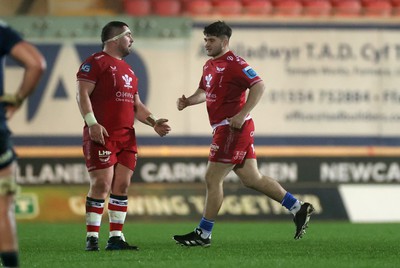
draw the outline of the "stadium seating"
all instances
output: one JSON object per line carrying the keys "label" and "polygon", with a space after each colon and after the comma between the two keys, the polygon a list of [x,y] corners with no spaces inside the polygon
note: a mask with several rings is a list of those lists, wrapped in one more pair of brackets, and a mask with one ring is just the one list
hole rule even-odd
{"label": "stadium seating", "polygon": [[388,0],[387,1],[383,0],[363,0],[363,11],[364,16],[379,16],[384,17],[391,16],[392,12],[392,6],[390,1]]}
{"label": "stadium seating", "polygon": [[391,1],[392,7],[392,15],[395,16],[399,16],[400,14],[400,0],[393,0]]}
{"label": "stadium seating", "polygon": [[152,0],[152,8],[154,15],[161,16],[177,16],[181,15],[181,4],[182,4],[180,0]]}
{"label": "stadium seating", "polygon": [[214,13],[220,15],[230,16],[235,15],[240,15],[242,12],[242,4],[240,0],[219,0],[213,2],[214,9]]}
{"label": "stadium seating", "polygon": [[336,16],[342,16],[347,17],[356,16],[360,16],[362,11],[362,6],[360,1],[358,0],[340,0],[338,1],[332,1],[333,7],[333,15]]}
{"label": "stadium seating", "polygon": [[211,0],[189,0],[183,2],[183,11],[184,15],[199,16],[209,15],[212,14],[213,6]]}
{"label": "stadium seating", "polygon": [[332,5],[330,1],[328,0],[307,0],[303,2],[303,14],[306,16],[330,16],[332,12]]}
{"label": "stadium seating", "polygon": [[149,0],[124,0],[123,5],[124,10],[126,14],[136,16],[147,16],[151,14],[151,4]]}
{"label": "stadium seating", "polygon": [[303,6],[301,0],[282,0],[278,1],[274,0],[274,14],[278,16],[299,16],[301,15],[303,10]]}
{"label": "stadium seating", "polygon": [[259,18],[271,18],[275,16],[303,16],[326,17],[330,16],[345,17],[353,16],[362,19],[367,19],[372,16],[385,18],[392,17],[394,18],[400,16],[400,0],[121,0],[117,1],[109,0],[46,0],[47,6],[43,9],[50,15],[62,16],[67,15],[89,16],[96,15],[114,15],[119,13],[123,13],[134,16],[207,16],[211,15],[215,17],[234,16],[238,17],[243,16],[255,16]]}
{"label": "stadium seating", "polygon": [[242,0],[243,8],[243,14],[245,15],[258,16],[258,15],[262,16],[271,14],[273,9],[273,6],[270,0]]}
{"label": "stadium seating", "polygon": [[83,16],[106,15],[114,15],[115,13],[114,11],[105,7],[105,3],[100,0],[62,0],[64,1],[49,0],[47,3],[47,7],[49,15],[62,16]]}

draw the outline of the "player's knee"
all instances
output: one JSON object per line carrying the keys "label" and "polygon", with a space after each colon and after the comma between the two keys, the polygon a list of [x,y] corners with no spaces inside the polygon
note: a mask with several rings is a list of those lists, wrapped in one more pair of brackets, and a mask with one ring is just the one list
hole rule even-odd
{"label": "player's knee", "polygon": [[10,176],[1,176],[0,179],[0,196],[10,195],[14,195],[18,193],[20,189],[19,185],[18,185],[13,176],[9,175]]}
{"label": "player's knee", "polygon": [[108,193],[111,189],[111,183],[109,183],[105,181],[100,180],[96,180],[96,182],[91,184],[91,190],[98,193]]}

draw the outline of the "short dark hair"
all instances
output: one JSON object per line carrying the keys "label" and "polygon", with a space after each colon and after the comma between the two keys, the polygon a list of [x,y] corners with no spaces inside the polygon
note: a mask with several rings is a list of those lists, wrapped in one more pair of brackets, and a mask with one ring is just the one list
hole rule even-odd
{"label": "short dark hair", "polygon": [[223,36],[227,36],[229,40],[232,34],[232,29],[223,21],[217,21],[205,27],[203,32],[205,36],[214,36],[218,37]]}
{"label": "short dark hair", "polygon": [[103,44],[106,40],[107,40],[117,35],[115,32],[116,29],[122,29],[124,26],[129,27],[126,23],[119,21],[112,21],[108,23],[103,27],[101,35],[101,40]]}

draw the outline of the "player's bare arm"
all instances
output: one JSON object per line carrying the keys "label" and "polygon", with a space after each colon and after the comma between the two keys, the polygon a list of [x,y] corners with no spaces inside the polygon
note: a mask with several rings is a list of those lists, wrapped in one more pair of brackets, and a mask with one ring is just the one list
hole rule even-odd
{"label": "player's bare arm", "polygon": [[179,111],[180,111],[189,106],[198,104],[206,101],[206,97],[205,92],[203,89],[198,88],[195,92],[194,94],[189,97],[187,97],[184,95],[181,96],[183,97],[178,98],[177,103],[177,107]]}
{"label": "player's bare arm", "polygon": [[6,94],[0,97],[0,101],[7,104],[6,108],[7,110],[6,115],[7,119],[11,118],[14,113],[19,109],[23,102],[33,91],[36,87],[40,80],[40,78],[44,72],[46,68],[46,62],[41,53],[37,49],[36,47],[25,41],[21,41],[13,47],[10,53],[12,57],[24,67],[24,73],[22,81],[18,89],[15,93],[11,94]]}
{"label": "player's bare arm", "polygon": [[232,128],[236,128],[239,129],[241,128],[245,121],[246,116],[250,113],[257,104],[261,98],[264,92],[265,88],[264,82],[260,81],[252,86],[249,90],[249,93],[245,104],[240,112],[231,118],[228,119],[229,123]]}
{"label": "player's bare arm", "polygon": [[166,135],[171,131],[171,127],[167,124],[168,120],[163,118],[158,119],[150,112],[146,106],[142,103],[138,94],[136,94],[135,97],[135,106],[136,118],[141,122],[147,125],[152,126],[158,135],[162,137]]}
{"label": "player's bare arm", "polygon": [[99,143],[103,145],[105,144],[105,137],[110,137],[107,131],[102,125],[98,123],[94,114],[90,100],[90,95],[93,91],[95,87],[95,84],[90,82],[84,81],[77,81],[77,93],[76,97],[77,101],[81,114],[89,128],[89,134],[92,141]]}

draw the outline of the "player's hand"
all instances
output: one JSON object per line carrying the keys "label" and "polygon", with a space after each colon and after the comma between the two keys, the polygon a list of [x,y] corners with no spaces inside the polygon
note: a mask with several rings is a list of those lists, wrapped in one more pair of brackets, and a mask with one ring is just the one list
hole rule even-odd
{"label": "player's hand", "polygon": [[229,122],[229,126],[234,129],[241,129],[245,121],[245,117],[244,117],[239,114],[236,115],[230,118],[227,118],[228,122]]}
{"label": "player's hand", "polygon": [[180,98],[178,98],[177,103],[177,107],[179,111],[180,111],[187,107],[188,105],[189,107],[189,104],[188,99],[184,96],[186,95],[182,95],[182,97]]}
{"label": "player's hand", "polygon": [[22,104],[24,100],[24,99],[20,97],[16,94],[7,94],[0,96],[0,102],[1,102],[5,104],[11,106],[20,107]]}
{"label": "player's hand", "polygon": [[109,137],[109,135],[106,129],[101,125],[97,123],[98,124],[95,124],[90,127],[89,128],[89,135],[92,141],[93,141],[100,144],[105,145],[105,137]]}
{"label": "player's hand", "polygon": [[23,102],[23,99],[21,98],[16,94],[6,94],[2,96],[0,96],[0,102],[5,104],[6,115],[6,119],[10,119],[18,109],[19,109]]}
{"label": "player's hand", "polygon": [[162,137],[166,135],[171,131],[171,127],[167,124],[165,123],[168,122],[168,119],[161,118],[157,120],[155,126],[154,124],[154,129],[157,133],[158,135]]}

